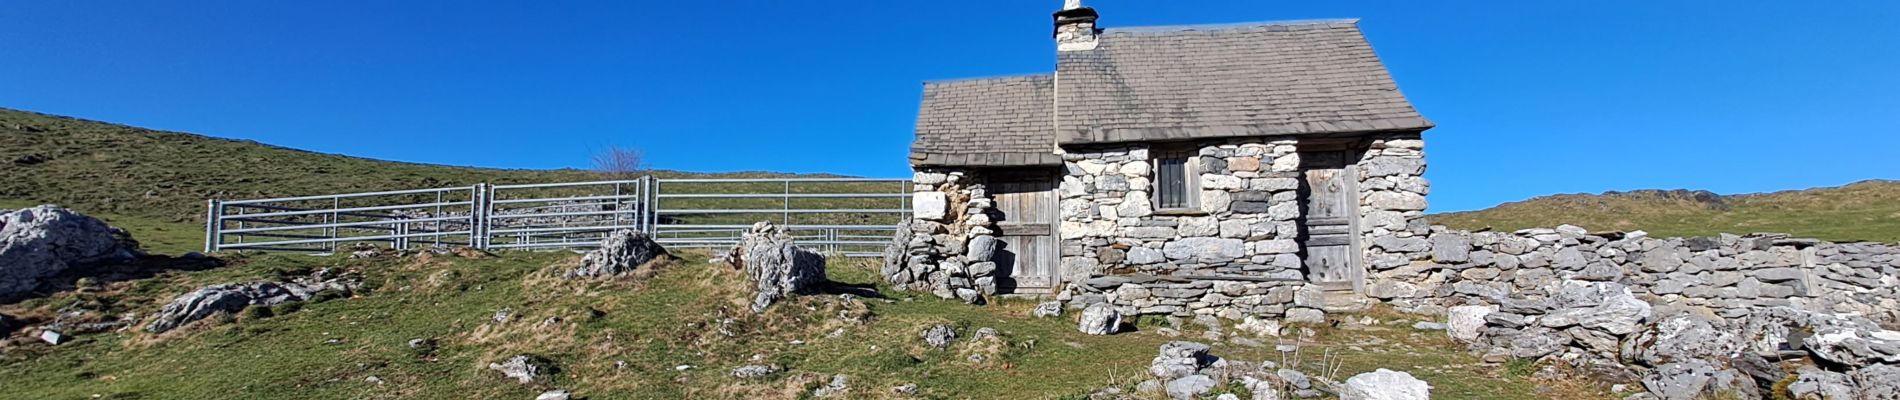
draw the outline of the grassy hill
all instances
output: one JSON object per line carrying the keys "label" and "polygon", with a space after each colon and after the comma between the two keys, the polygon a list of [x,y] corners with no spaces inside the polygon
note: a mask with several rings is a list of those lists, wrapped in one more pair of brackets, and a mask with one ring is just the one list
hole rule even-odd
{"label": "grassy hill", "polygon": [[1755,194],[1719,195],[1705,191],[1655,190],[1545,196],[1477,211],[1436,214],[1429,217],[1432,222],[1460,229],[1482,229],[1513,230],[1532,227],[1550,227],[1566,223],[1594,230],[1643,230],[1658,236],[1705,236],[1721,233],[1777,232],[1836,241],[1867,241],[1900,242],[1900,181],[1870,180],[1843,186]]}
{"label": "grassy hill", "polygon": [[[365,259],[275,254],[223,254],[225,267],[200,271],[177,271],[142,280],[115,282],[0,307],[0,313],[37,319],[80,308],[106,315],[151,313],[172,297],[203,285],[274,278],[286,270],[332,267],[361,271],[370,290],[349,298],[306,304],[298,310],[211,318],[158,336],[135,329],[86,335],[55,348],[18,335],[11,346],[0,340],[0,381],[8,398],[197,399],[244,393],[245,398],[372,399],[530,398],[548,388],[568,389],[587,399],[678,398],[803,399],[837,373],[849,376],[849,398],[898,398],[890,388],[916,383],[920,398],[1084,398],[1094,390],[1114,385],[1132,391],[1162,343],[1180,339],[1166,333],[1159,318],[1138,321],[1139,332],[1092,337],[1076,332],[1073,312],[1063,318],[1029,317],[1034,301],[1006,299],[981,307],[891,290],[877,282],[876,265],[835,259],[828,269],[833,293],[793,298],[756,315],[746,310],[748,284],[730,267],[705,263],[706,255],[698,252],[648,278],[598,282],[561,280],[558,272],[576,265],[578,256],[565,252],[505,252],[498,257],[471,259],[448,256]],[[1402,369],[1431,383],[1436,397],[1470,399],[1612,399],[1601,388],[1574,381],[1539,381],[1523,366],[1481,364],[1442,332],[1409,328],[1419,317],[1380,311],[1363,316],[1336,314],[1343,319],[1375,318],[1373,326],[1314,327],[1312,337],[1256,338],[1267,346],[1212,341],[1214,354],[1234,360],[1269,361],[1342,378],[1379,368]],[[551,360],[559,369],[545,382],[524,386],[487,369],[487,365],[524,352]],[[947,350],[924,346],[919,333],[936,323],[955,327],[957,338]],[[787,371],[757,380],[731,377],[734,367],[763,363],[781,366]],[[1202,342],[1203,329],[1186,323],[1180,336]],[[973,332],[986,327],[999,331],[998,339],[972,339]],[[411,339],[434,339],[434,349],[409,348]],[[1279,343],[1298,345],[1299,353],[1280,353],[1272,347]],[[882,293],[847,300],[834,293]],[[512,316],[498,323],[491,317],[506,308]]]}
{"label": "grassy hill", "polygon": [[[256,198],[469,185],[482,182],[499,184],[598,180],[600,176],[583,170],[509,170],[394,162],[297,150],[248,141],[222,139],[187,133],[170,132],[0,108],[0,200],[15,203],[55,203],[92,213],[105,213],[181,222],[203,220],[205,201],[212,198]],[[655,170],[659,177],[743,177],[792,176],[770,173],[698,174]]]}

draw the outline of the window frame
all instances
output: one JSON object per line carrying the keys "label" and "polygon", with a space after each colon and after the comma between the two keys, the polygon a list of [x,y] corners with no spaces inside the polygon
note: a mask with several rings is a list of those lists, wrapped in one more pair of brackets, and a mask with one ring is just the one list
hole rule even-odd
{"label": "window frame", "polygon": [[[1200,157],[1196,149],[1189,147],[1158,147],[1150,149],[1149,163],[1152,179],[1150,198],[1156,212],[1200,212],[1200,190],[1199,165]],[[1163,183],[1162,159],[1182,159],[1182,167],[1183,205],[1176,207],[1164,207],[1162,201]]]}

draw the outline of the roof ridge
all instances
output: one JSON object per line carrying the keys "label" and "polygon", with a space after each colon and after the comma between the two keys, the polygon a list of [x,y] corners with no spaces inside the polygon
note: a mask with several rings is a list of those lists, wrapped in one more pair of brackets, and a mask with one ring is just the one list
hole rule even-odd
{"label": "roof ridge", "polygon": [[1301,26],[1324,25],[1328,27],[1345,27],[1356,26],[1359,18],[1340,18],[1336,19],[1312,19],[1223,23],[1201,24],[1164,25],[1105,28],[1104,33],[1163,33],[1187,31],[1216,30],[1223,30],[1279,26]]}
{"label": "roof ridge", "polygon": [[941,84],[964,83],[974,81],[981,81],[1004,80],[1022,78],[1053,78],[1053,72],[1043,72],[1041,73],[1032,73],[986,76],[957,78],[926,80],[922,81],[926,85]]}

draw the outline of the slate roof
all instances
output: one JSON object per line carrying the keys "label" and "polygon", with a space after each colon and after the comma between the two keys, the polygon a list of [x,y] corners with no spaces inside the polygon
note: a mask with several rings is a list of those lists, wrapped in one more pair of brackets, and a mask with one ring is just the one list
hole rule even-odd
{"label": "slate roof", "polygon": [[[1242,24],[1108,29],[1101,32],[1096,49],[1058,52],[1057,77],[1040,76],[927,83],[913,150],[913,165],[966,166],[1059,165],[1061,160],[1053,154],[1055,144],[1067,145],[1273,135],[1339,135],[1383,131],[1418,131],[1434,126],[1408,103],[1358,28],[1356,19]],[[1048,157],[1023,154],[1037,150]]]}
{"label": "slate roof", "polygon": [[1055,152],[1053,117],[1053,77],[1039,75],[928,82],[925,87],[916,127],[916,138],[912,148],[913,165],[971,165],[994,166],[1055,165],[1062,162]]}

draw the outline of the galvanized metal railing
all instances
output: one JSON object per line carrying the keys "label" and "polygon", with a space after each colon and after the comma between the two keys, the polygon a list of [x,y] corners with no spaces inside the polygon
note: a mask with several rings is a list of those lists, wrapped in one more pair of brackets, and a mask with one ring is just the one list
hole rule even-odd
{"label": "galvanized metal railing", "polygon": [[807,178],[799,179],[660,179],[655,188],[656,214],[662,217],[655,230],[656,241],[672,247],[726,247],[736,243],[754,221],[773,221],[796,237],[801,245],[848,256],[869,256],[881,254],[897,227],[909,215],[910,181],[901,179]]}
{"label": "galvanized metal railing", "polygon": [[333,252],[344,244],[366,242],[404,248],[423,246],[465,245],[481,249],[541,249],[594,247],[612,231],[627,229],[649,233],[668,247],[721,247],[733,245],[754,221],[772,221],[788,229],[804,245],[847,256],[877,255],[887,244],[892,233],[909,212],[910,182],[901,179],[811,178],[785,179],[663,179],[645,177],[629,180],[455,187],[243,200],[210,200],[208,207],[205,251],[242,250]]}

